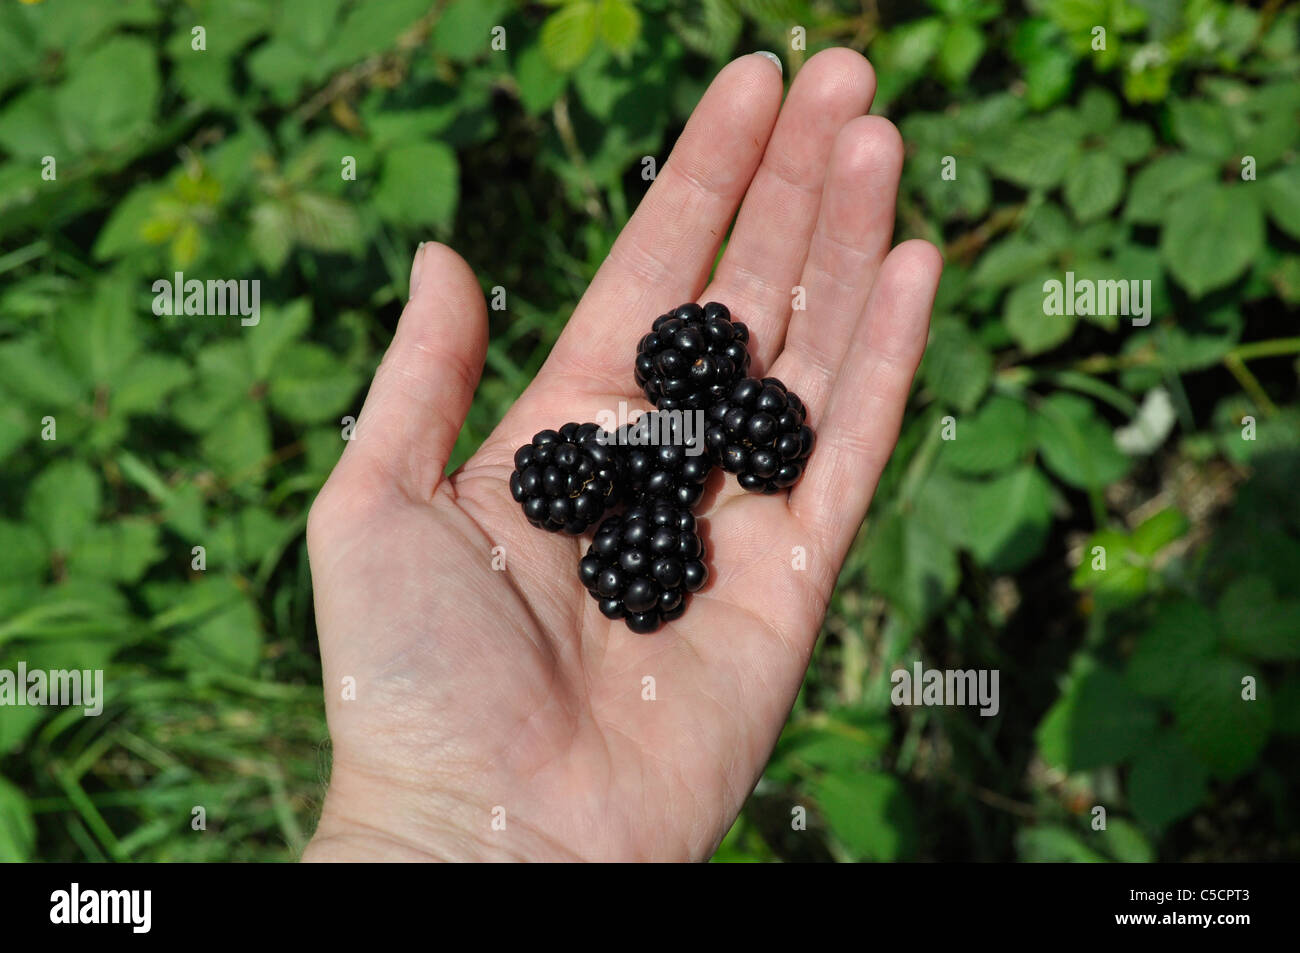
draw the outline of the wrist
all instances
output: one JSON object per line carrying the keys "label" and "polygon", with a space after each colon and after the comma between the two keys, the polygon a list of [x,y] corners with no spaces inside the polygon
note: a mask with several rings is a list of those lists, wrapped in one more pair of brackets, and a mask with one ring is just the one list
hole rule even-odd
{"label": "wrist", "polygon": [[456,815],[448,801],[437,792],[413,790],[378,779],[363,778],[338,770],[336,764],[317,828],[301,857],[303,862],[432,862],[471,861],[484,859],[472,840],[451,821]]}
{"label": "wrist", "polygon": [[339,772],[336,765],[319,823],[301,858],[302,862],[472,862],[581,860],[514,817],[502,817],[503,824],[494,825],[494,807],[479,797],[442,790],[415,789],[383,779],[373,779]]}

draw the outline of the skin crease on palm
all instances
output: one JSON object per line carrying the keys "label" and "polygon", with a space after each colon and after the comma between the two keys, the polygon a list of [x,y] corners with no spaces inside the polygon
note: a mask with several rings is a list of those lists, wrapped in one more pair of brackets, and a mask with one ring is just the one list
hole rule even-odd
{"label": "skin crease on palm", "polygon": [[[890,249],[903,147],[894,125],[867,114],[875,88],[873,68],[856,52],[835,48],[805,62],[783,100],[783,77],[770,57],[745,55],[720,71],[534,380],[471,460],[451,475],[442,475],[482,371],[487,339],[486,309],[478,283],[466,263],[445,246],[429,242],[415,254],[410,299],[366,399],[353,439],[311,509],[308,536],[333,761],[330,788],[306,860],[704,860],[715,850],[763,770],[801,684],[839,571],[897,436],[905,401],[925,344],[942,258],[931,244],[913,240]],[[529,525],[507,489],[514,450],[541,430],[628,406],[649,409],[633,382],[634,347],[655,316],[683,302],[720,300],[751,327],[752,375],[778,377],[805,400],[818,440],[803,478],[787,496],[750,495],[717,470],[698,509],[711,577],[678,621],[643,636],[603,617],[577,579],[577,564],[590,540],[543,533]],[[806,291],[807,309],[791,312],[793,287]],[[711,279],[710,270],[734,217],[730,241]],[[493,547],[504,547],[507,571],[493,569]],[[791,568],[795,546],[806,552],[806,570]],[[654,678],[655,700],[643,700],[644,677]],[[355,700],[343,699],[347,679],[355,680]]]}

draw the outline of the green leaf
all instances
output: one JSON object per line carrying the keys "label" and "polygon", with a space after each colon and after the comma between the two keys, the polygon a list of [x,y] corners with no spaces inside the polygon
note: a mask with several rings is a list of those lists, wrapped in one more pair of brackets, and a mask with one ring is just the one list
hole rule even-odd
{"label": "green leaf", "polygon": [[108,150],[144,135],[153,120],[161,86],[153,47],[135,36],[115,36],[84,56],[71,61],[69,78],[56,91],[57,110],[74,150]]}
{"label": "green leaf", "polygon": [[82,461],[65,459],[52,462],[35,478],[27,494],[25,510],[27,517],[41,532],[51,549],[66,552],[88,532],[101,508],[102,500],[101,482],[98,474]]}
{"label": "green leaf", "polygon": [[640,37],[642,25],[640,12],[627,0],[599,0],[597,15],[600,35],[605,44],[613,51],[623,53],[629,51]]}
{"label": "green leaf", "polygon": [[[1149,624],[1138,640],[1128,663],[1125,676],[1129,686],[1145,695],[1168,699],[1175,694],[1192,667],[1211,655],[1218,638],[1215,622],[1209,610],[1194,600],[1179,597],[1165,600],[1154,605]],[[1122,552],[1115,552],[1111,558],[1122,558]]]}
{"label": "green leaf", "polygon": [[1057,48],[1049,48],[1036,55],[1025,64],[1024,77],[1026,88],[1026,100],[1032,108],[1041,110],[1060,102],[1069,92],[1073,81],[1075,59],[1068,51]]}
{"label": "green leaf", "polygon": [[0,146],[16,158],[27,160],[25,173],[33,177],[36,173],[30,160],[40,160],[47,155],[53,155],[57,161],[73,150],[67,142],[57,113],[56,98],[47,88],[35,87],[19,94],[0,111]]}
{"label": "green leaf", "polygon": [[579,0],[565,6],[548,17],[542,27],[540,38],[542,51],[553,66],[562,72],[570,72],[584,60],[591,49],[596,37],[599,23],[596,4],[590,0]]}
{"label": "green leaf", "polygon": [[430,0],[383,0],[383,3],[366,3],[354,4],[342,23],[332,34],[332,42],[327,46],[319,71],[323,73],[335,68],[351,64],[373,54],[393,49],[399,37],[411,30],[416,21],[428,15],[431,9]]}
{"label": "green leaf", "polygon": [[983,31],[977,26],[967,21],[955,21],[947,28],[939,48],[937,64],[940,75],[952,87],[965,82],[983,54],[986,45]]}
{"label": "green leaf", "polygon": [[423,142],[395,147],[385,158],[380,181],[373,195],[374,206],[386,219],[401,224],[449,227],[455,214],[459,196],[459,170],[455,152],[440,142]]}
{"label": "green leaf", "polygon": [[1041,275],[1019,285],[1006,298],[1003,310],[1003,319],[1006,329],[1025,353],[1031,355],[1038,354],[1056,347],[1071,337],[1078,322],[1078,316],[1070,314],[1046,314],[1045,309],[1046,293],[1043,289],[1046,278]]}
{"label": "green leaf", "polygon": [[[49,709],[41,706],[25,706],[6,709],[5,716],[0,722],[0,757],[17,752],[45,719]],[[0,862],[19,859],[15,857],[6,857],[3,848],[0,848]],[[14,665],[7,665],[0,659],[0,665],[12,669]],[[7,822],[0,817],[0,828]],[[0,833],[0,840],[5,836]]]}
{"label": "green leaf", "polygon": [[599,120],[606,122],[613,120],[615,106],[626,96],[634,95],[637,88],[636,76],[631,71],[612,65],[607,54],[602,54],[589,58],[572,73],[573,87],[578,94],[584,108]]}
{"label": "green leaf", "polygon": [[869,527],[865,553],[869,583],[872,589],[880,593],[908,619],[919,623],[937,610],[958,583],[958,569],[955,555],[949,542],[923,521],[906,517],[891,509]]}
{"label": "green leaf", "polygon": [[552,67],[539,45],[530,45],[521,52],[515,67],[520,102],[529,114],[536,115],[551,107],[563,91],[567,83],[566,75]]}
{"label": "green leaf", "polygon": [[255,564],[260,560],[274,547],[280,543],[285,533],[285,522],[277,518],[268,510],[258,507],[247,507],[239,512],[236,521],[237,546],[239,558],[246,564]]}
{"label": "green leaf", "polygon": [[341,434],[341,426],[312,427],[305,432],[301,438],[306,448],[305,457],[307,473],[319,475],[322,480],[331,471],[338,460],[346,444]]}
{"label": "green leaf", "polygon": [[359,376],[340,362],[329,350],[313,343],[294,343],[285,348],[277,361],[269,392],[271,406],[280,414],[297,423],[308,423],[334,419],[341,411],[350,406],[360,382]]}
{"label": "green leaf", "polygon": [[980,258],[971,276],[972,284],[979,287],[1000,287],[1008,285],[1038,271],[1054,257],[1052,248],[1041,242],[1017,235],[1013,235],[989,247]]}
{"label": "green leaf", "polygon": [[1129,690],[1122,678],[1108,669],[1095,668],[1080,676],[1045,715],[1036,732],[1036,739],[1043,757],[1051,764],[1073,772],[1090,770],[1124,762],[1147,745],[1154,735],[1157,723],[1156,712],[1147,702]]}
{"label": "green leaf", "polygon": [[857,857],[873,861],[892,862],[906,856],[914,839],[915,822],[909,799],[901,783],[891,775],[875,772],[827,774],[814,781],[810,787],[822,815],[837,840]]}
{"label": "green leaf", "polygon": [[1143,521],[1133,533],[1131,539],[1133,550],[1142,556],[1151,557],[1157,554],[1166,546],[1185,535],[1190,525],[1183,513],[1173,506],[1160,511]]}
{"label": "green leaf", "polygon": [[1268,176],[1259,184],[1263,194],[1262,203],[1275,224],[1293,238],[1300,239],[1300,164],[1292,164]]}
{"label": "green leaf", "polygon": [[1244,193],[1244,186],[1205,185],[1187,191],[1173,201],[1165,217],[1161,237],[1161,253],[1176,278],[1196,298],[1229,283],[1243,273],[1255,259],[1263,245],[1265,232],[1262,212],[1257,203]]}
{"label": "green leaf", "polygon": [[831,771],[859,770],[881,755],[889,743],[890,729],[888,723],[882,721],[859,726],[835,718],[819,718],[802,723],[791,722],[784,730],[773,755],[773,760],[788,761],[795,758],[801,766]]}
{"label": "green leaf", "polygon": [[1290,305],[1300,304],[1300,255],[1284,255],[1278,262],[1269,275],[1269,281],[1283,302]]}
{"label": "green leaf", "polygon": [[288,213],[291,232],[294,239],[307,248],[327,252],[348,252],[356,254],[362,250],[364,238],[361,223],[354,208],[349,202],[313,192],[302,191],[296,193],[287,200],[284,206]]}
{"label": "green leaf", "polygon": [[294,101],[310,80],[319,74],[322,62],[310,53],[301,49],[296,43],[286,40],[273,40],[256,48],[247,58],[248,73],[259,85],[269,91],[276,102],[286,106]]}
{"label": "green leaf", "polygon": [[38,579],[46,574],[50,568],[48,550],[42,534],[31,524],[0,519],[0,583],[29,579]]}
{"label": "green leaf", "polygon": [[1117,607],[1130,604],[1140,598],[1146,591],[1150,575],[1146,563],[1133,552],[1128,536],[1112,530],[1102,530],[1093,534],[1086,542],[1082,560],[1072,577],[1072,585],[1078,589],[1092,591],[1101,603],[1108,607]]}
{"label": "green leaf", "polygon": [[[1064,252],[1074,259],[1079,253],[1080,231],[1061,206],[1049,201],[1044,201],[1024,211],[1021,219],[1022,234],[1016,238],[1020,241],[1028,240],[1031,246],[1042,246],[1052,253],[1042,259],[1045,264],[1052,261],[1055,256]],[[1016,274],[1018,278],[1028,275],[1029,271],[1025,270]]]}
{"label": "green leaf", "polygon": [[275,28],[275,35],[298,45],[307,52],[324,48],[335,29],[337,15],[343,0],[282,0],[277,6],[278,21]]}
{"label": "green leaf", "polygon": [[17,405],[3,401],[4,394],[0,391],[0,461],[4,460],[31,438],[35,437],[39,422]]}
{"label": "green leaf", "polygon": [[1171,201],[1180,193],[1199,185],[1214,182],[1216,169],[1213,162],[1198,156],[1182,154],[1173,154],[1156,159],[1136,173],[1129,189],[1129,198],[1123,215],[1126,219],[1142,224],[1158,224],[1163,218]]}
{"label": "green leaf", "polygon": [[1102,136],[1112,130],[1119,118],[1120,108],[1117,98],[1108,90],[1099,86],[1089,86],[1080,96],[1076,111],[1081,130],[1089,136]]}
{"label": "green leaf", "polygon": [[1017,849],[1022,861],[1036,863],[1055,863],[1060,862],[1083,863],[1100,863],[1106,861],[1106,857],[1085,844],[1074,832],[1059,826],[1022,827],[1016,835]]}
{"label": "green leaf", "polygon": [[1171,128],[1175,139],[1189,151],[1221,163],[1233,158],[1236,149],[1231,132],[1230,118],[1225,106],[1203,99],[1189,100],[1174,100],[1169,106]]}
{"label": "green leaf", "polygon": [[981,150],[987,163],[998,176],[1026,188],[1053,188],[1063,180],[1078,150],[1078,132],[1071,117],[1061,110],[1046,116],[1023,121],[1004,137],[981,144]]}
{"label": "green leaf", "polygon": [[[947,179],[929,172],[917,172],[913,180],[936,215],[945,220],[957,218],[968,220],[977,219],[987,211],[992,198],[992,187],[986,172],[974,159],[957,158],[953,178]],[[923,157],[919,154],[913,168],[940,169],[944,156],[940,151],[926,148]]]}
{"label": "green leaf", "polygon": [[958,418],[954,439],[943,441],[939,459],[942,464],[960,473],[978,475],[1000,472],[1009,468],[1024,457],[1030,446],[1029,422],[1030,414],[1024,403],[1009,397],[994,395],[973,416]]}
{"label": "green leaf", "polygon": [[68,558],[69,571],[82,576],[126,583],[138,582],[148,568],[163,556],[158,541],[158,527],[154,522],[138,517],[123,517],[114,523],[93,527],[72,549]]}
{"label": "green leaf", "polygon": [[1158,830],[1184,817],[1197,808],[1206,796],[1208,788],[1208,771],[1176,732],[1166,729],[1134,757],[1127,784],[1127,793],[1133,813],[1145,824]]}
{"label": "green leaf", "polygon": [[1149,155],[1155,145],[1155,136],[1147,125],[1137,122],[1127,121],[1119,124],[1107,134],[1105,146],[1107,152],[1126,163],[1133,163],[1139,161]]}
{"label": "green leaf", "polygon": [[36,826],[26,799],[21,790],[0,775],[0,863],[20,863],[30,861],[36,840]]}
{"label": "green leaf", "polygon": [[874,41],[881,47],[879,62],[886,67],[882,72],[893,71],[903,74],[911,74],[920,72],[938,51],[945,32],[943,20],[936,17],[925,17],[900,24]]}
{"label": "green leaf", "polygon": [[33,429],[44,414],[75,404],[82,396],[85,387],[63,364],[48,355],[48,348],[37,333],[24,336],[0,343],[0,379],[9,392],[30,402],[38,412],[34,415]]}
{"label": "green leaf", "polygon": [[1104,217],[1116,206],[1122,197],[1125,181],[1125,170],[1119,160],[1108,153],[1099,151],[1090,151],[1082,154],[1072,165],[1066,175],[1063,195],[1078,221],[1087,222]]}
{"label": "green leaf", "polygon": [[942,319],[935,323],[920,372],[921,379],[940,398],[960,411],[968,411],[976,406],[988,386],[993,371],[993,357],[965,325],[955,319]]}
{"label": "green leaf", "polygon": [[[1254,764],[1267,739],[1272,719],[1272,700],[1257,668],[1225,656],[1215,656],[1198,660],[1189,670],[1174,696],[1172,704],[1176,722],[1188,745],[1202,760],[1216,777],[1227,780],[1242,774]],[[1257,699],[1243,699],[1243,679],[1248,675],[1256,680]]]}
{"label": "green leaf", "polygon": [[189,365],[178,358],[163,354],[146,353],[135,357],[117,377],[110,392],[109,403],[110,410],[118,414],[158,413],[163,409],[162,404],[168,396],[191,380],[191,371]]}
{"label": "green leaf", "polygon": [[967,500],[970,550],[980,563],[995,572],[1015,572],[1040,553],[1052,524],[1050,485],[1036,466],[1024,465],[1008,473],[978,485]]}
{"label": "green leaf", "polygon": [[136,295],[131,282],[122,274],[95,282],[89,300],[75,298],[72,306],[64,309],[56,325],[56,335],[68,367],[89,383],[96,385],[111,385],[140,347],[141,334],[136,317]]}
{"label": "green leaf", "polygon": [[432,47],[435,52],[457,62],[471,61],[490,50],[492,28],[500,26],[507,11],[507,4],[501,0],[454,0],[445,10],[435,25],[432,36]]}
{"label": "green leaf", "polygon": [[256,204],[250,213],[251,227],[249,233],[249,243],[258,260],[269,272],[276,273],[283,267],[293,247],[293,229],[291,213],[284,203],[277,201],[267,201]]}
{"label": "green leaf", "polygon": [[201,673],[216,667],[247,674],[255,669],[261,657],[263,640],[261,622],[253,603],[231,578],[215,575],[184,584],[173,584],[153,590],[153,601],[167,604],[167,612],[154,618],[155,627],[173,630],[167,634],[169,649],[168,662]]}
{"label": "green leaf", "polygon": [[1227,647],[1249,657],[1272,661],[1300,659],[1300,600],[1279,598],[1267,577],[1251,574],[1235,580],[1222,592],[1217,608],[1224,634],[1224,642]]}
{"label": "green leaf", "polygon": [[200,454],[223,477],[230,480],[250,479],[259,484],[266,475],[256,469],[271,454],[271,433],[263,408],[260,403],[244,402],[236,404],[221,412],[207,429],[200,442]]}
{"label": "green leaf", "polygon": [[176,395],[173,401],[173,411],[177,421],[189,429],[201,431],[214,426],[228,409],[249,399],[257,380],[253,374],[248,352],[242,341],[223,341],[207,345],[198,355],[198,385]]}
{"label": "green leaf", "polygon": [[1115,860],[1124,863],[1149,863],[1155,858],[1152,846],[1144,834],[1135,826],[1122,818],[1109,818],[1105,830],[1096,832],[1098,839]]}
{"label": "green leaf", "polygon": [[[394,146],[415,140],[432,138],[445,131],[457,120],[462,103],[451,97],[451,93],[438,93],[439,101],[445,96],[446,101],[427,108],[376,111],[366,117],[370,145],[382,152]],[[347,148],[355,148],[350,142]]]}
{"label": "green leaf", "polygon": [[1117,448],[1110,427],[1095,414],[1090,401],[1072,394],[1058,392],[1045,399],[1039,406],[1034,423],[1035,438],[1045,462],[1055,475],[1070,485],[1083,489],[1104,487],[1123,476],[1130,469],[1131,461]]}
{"label": "green leaf", "polygon": [[741,12],[728,0],[702,0],[697,4],[684,5],[679,9],[672,10],[666,19],[673,32],[688,49],[714,60],[721,61],[733,50],[744,23]]}
{"label": "green leaf", "polygon": [[263,307],[259,323],[246,329],[247,343],[252,356],[252,373],[257,380],[267,380],[272,374],[280,355],[289,344],[299,338],[310,328],[312,321],[312,301],[308,298],[300,298],[283,307],[273,306]]}

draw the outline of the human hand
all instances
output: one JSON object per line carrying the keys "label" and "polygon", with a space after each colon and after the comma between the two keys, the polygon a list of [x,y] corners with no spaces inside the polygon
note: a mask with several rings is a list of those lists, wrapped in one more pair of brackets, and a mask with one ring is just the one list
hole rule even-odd
{"label": "human hand", "polygon": [[[782,107],[782,76],[764,55],[744,55],[719,73],[535,379],[471,460],[448,477],[443,472],[477,385],[486,350],[486,312],[480,288],[466,264],[447,247],[429,243],[416,253],[409,301],[367,397],[354,438],[312,507],[308,538],[333,757],[331,784],[318,830],[303,859],[708,859],[758,780],[799,689],[838,574],[895,441],[911,381],[924,349],[941,260],[933,245],[913,240],[890,250],[903,143],[888,120],[865,116],[876,85],[871,68],[859,54],[841,49],[816,54],[801,69]],[[628,405],[649,408],[632,381],[635,346],[656,315],[686,300],[719,300],[751,328],[752,375],[777,376],[802,398],[819,438],[802,480],[785,496],[750,495],[717,470],[699,510],[711,578],[681,618],[648,636],[603,617],[576,574],[589,540],[548,534],[529,526],[507,487],[514,451],[540,430]],[[710,269],[739,205],[731,240],[710,282]],[[790,311],[795,286],[805,289],[807,310]],[[643,677],[654,677],[655,701],[642,700]],[[493,547],[504,547],[506,571],[493,569]],[[806,552],[806,570],[792,569],[793,547]],[[341,685],[355,679],[355,700],[343,700]]]}

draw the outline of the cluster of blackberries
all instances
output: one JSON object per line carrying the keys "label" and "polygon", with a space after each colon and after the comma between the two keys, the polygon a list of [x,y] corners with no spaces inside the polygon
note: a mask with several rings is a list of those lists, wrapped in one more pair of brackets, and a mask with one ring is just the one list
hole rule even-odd
{"label": "cluster of blackberries", "polygon": [[684,614],[687,594],[698,590],[707,580],[703,546],[692,510],[702,498],[704,483],[715,464],[736,475],[743,489],[770,494],[792,486],[800,477],[815,440],[802,401],[775,378],[749,378],[748,327],[732,320],[726,306],[715,302],[703,305],[688,303],[658,317],[637,346],[634,379],[657,409],[611,434],[592,423],[569,423],[556,430],[544,430],[516,452],[509,488],[532,526],[579,536],[598,523],[594,539],[578,566],[580,579],[609,619],[623,619],[633,632],[648,633]]}

